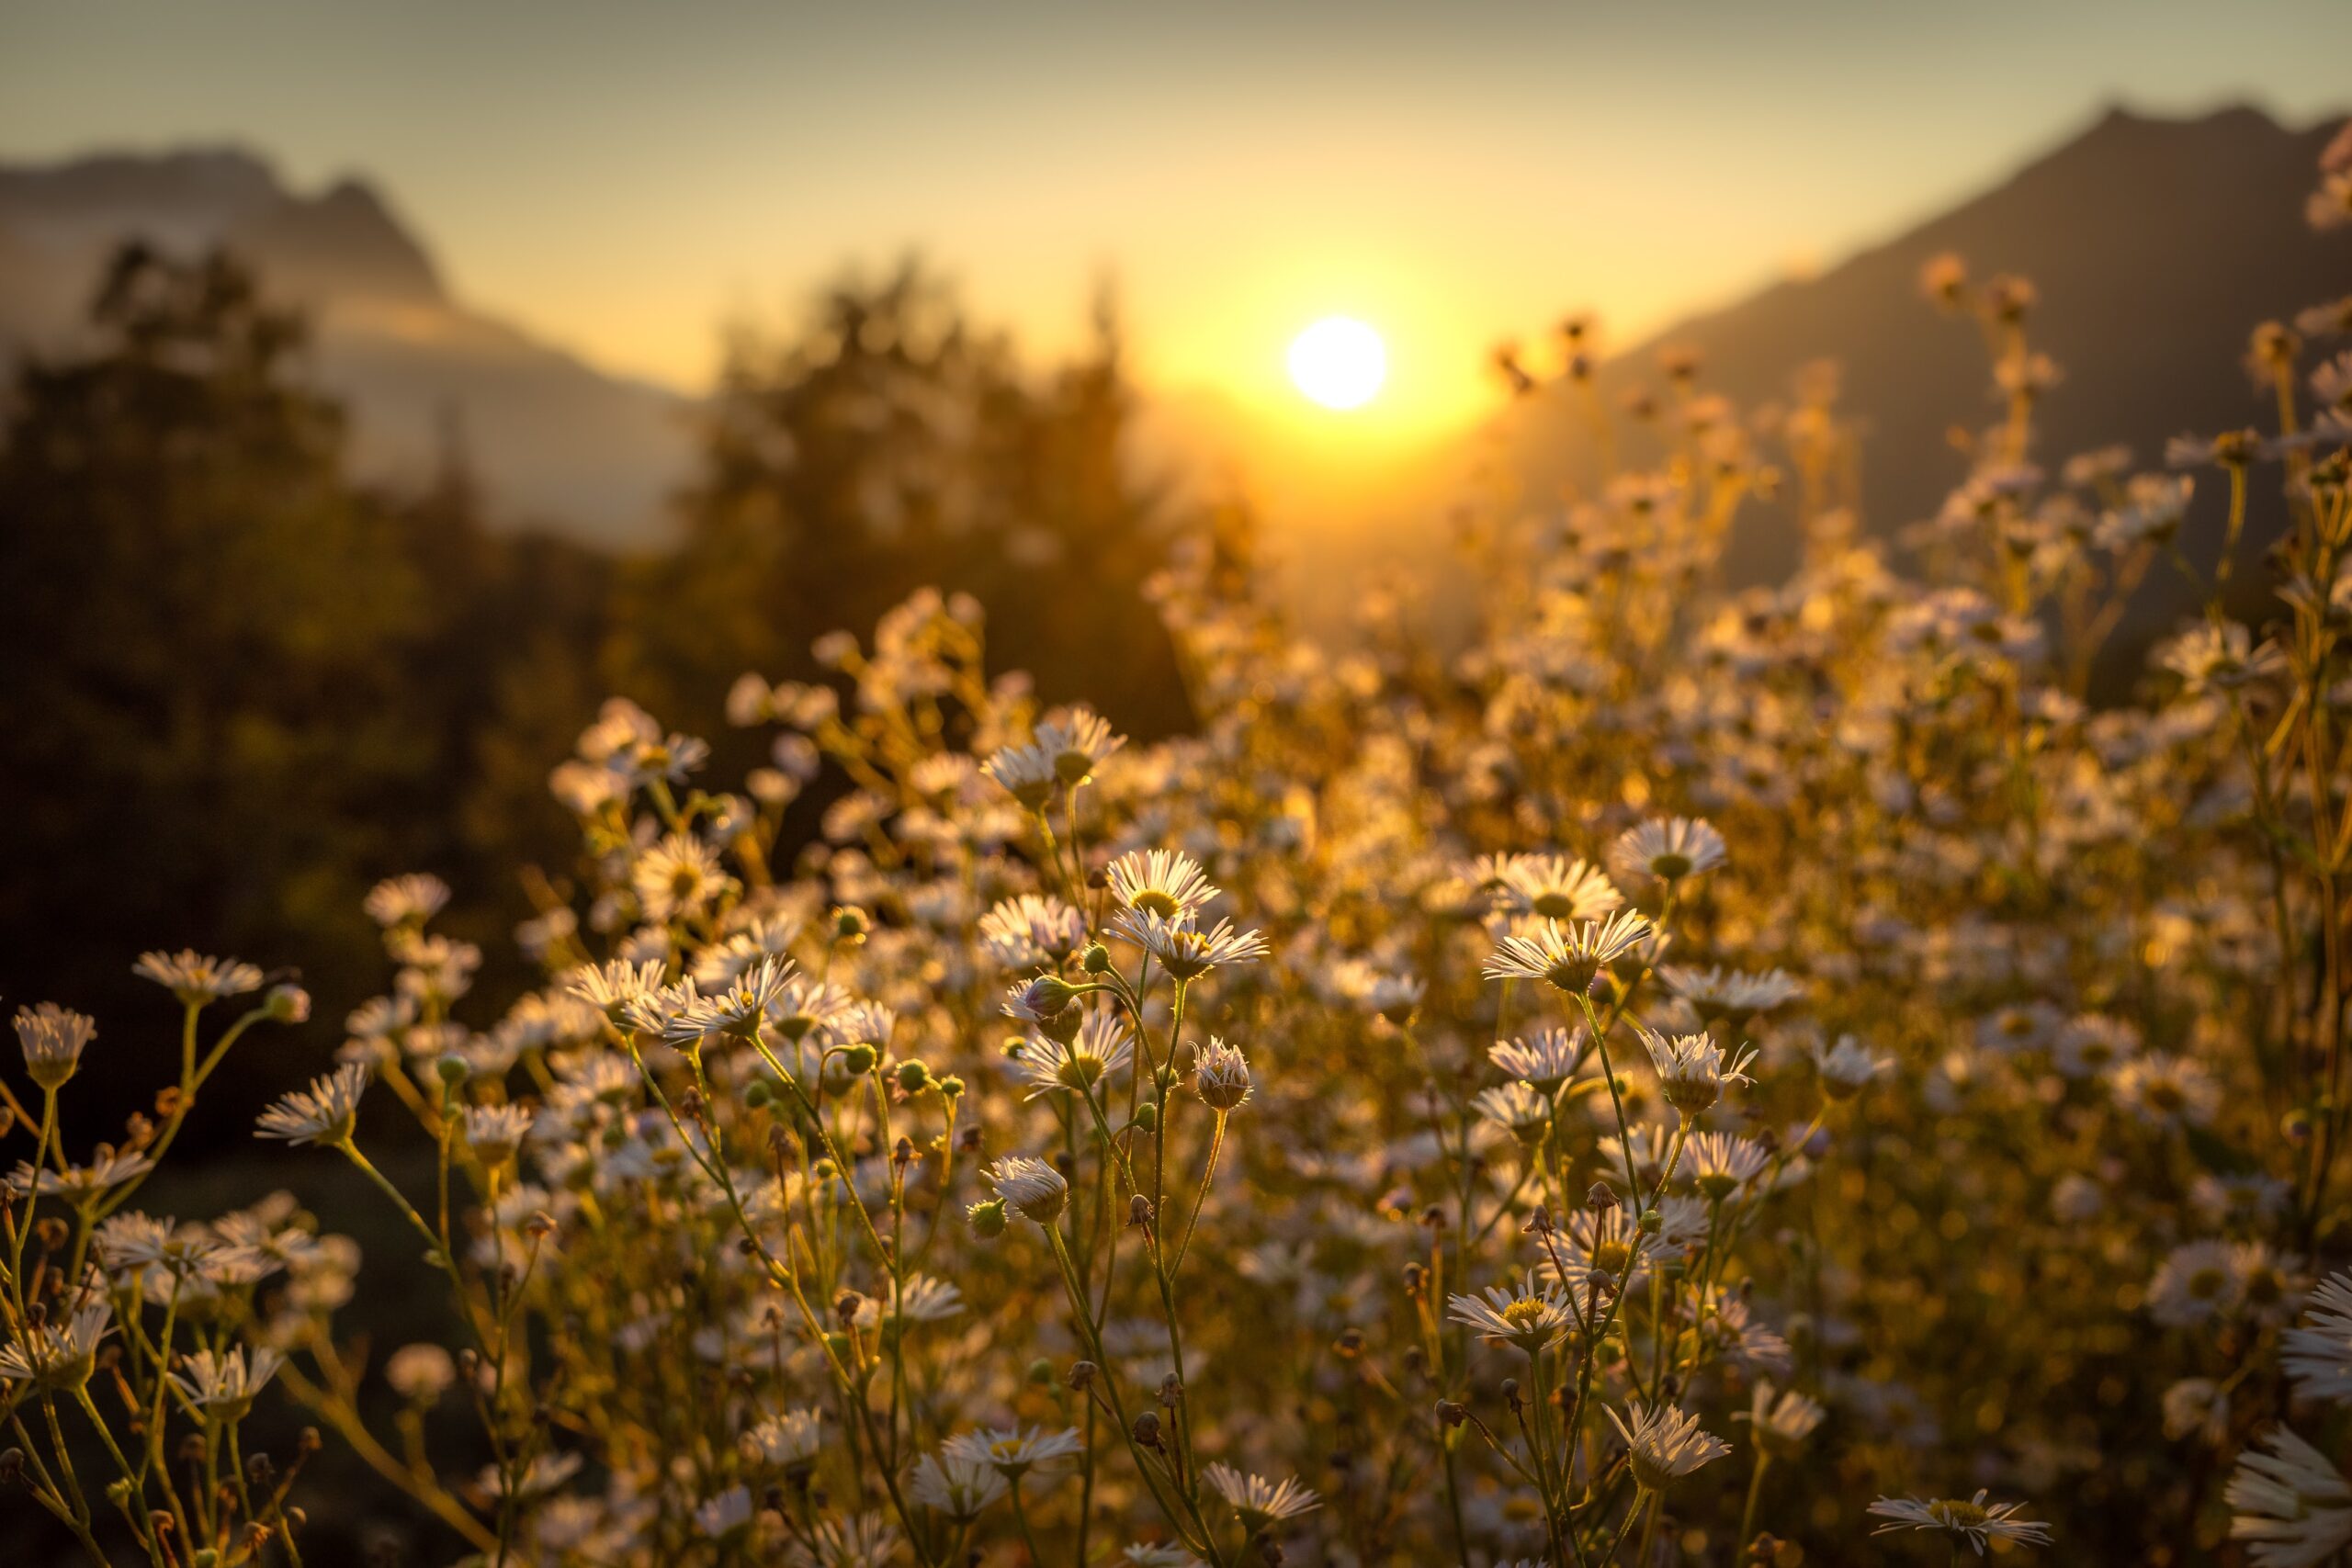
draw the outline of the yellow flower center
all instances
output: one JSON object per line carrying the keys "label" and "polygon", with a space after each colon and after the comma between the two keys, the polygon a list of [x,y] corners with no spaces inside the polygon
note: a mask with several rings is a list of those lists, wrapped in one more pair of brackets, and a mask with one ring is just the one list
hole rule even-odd
{"label": "yellow flower center", "polygon": [[1500,1314],[1516,1331],[1524,1332],[1542,1325],[1548,1314],[1544,1303],[1532,1298],[1522,1298],[1503,1308]]}

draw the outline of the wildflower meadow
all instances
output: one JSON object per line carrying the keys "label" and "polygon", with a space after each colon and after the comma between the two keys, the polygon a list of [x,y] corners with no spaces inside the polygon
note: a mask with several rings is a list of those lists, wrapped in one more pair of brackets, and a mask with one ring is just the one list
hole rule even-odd
{"label": "wildflower meadow", "polygon": [[[977,604],[932,592],[819,645],[822,681],[739,680],[726,711],[769,747],[748,777],[715,778],[707,744],[616,699],[549,781],[581,848],[515,938],[542,981],[502,1011],[473,992],[482,953],[435,930],[450,889],[425,867],[376,888],[382,994],[313,998],[252,955],[123,954],[156,987],[151,1010],[102,1019],[14,998],[22,1070],[1,1078],[0,1510],[41,1512],[96,1564],[321,1563],[316,1456],[336,1449],[413,1504],[417,1561],[572,1568],[1750,1564],[2010,1562],[2317,1565],[2352,1547],[2352,1197],[2346,1001],[2352,995],[2352,301],[2253,331],[2259,427],[2185,435],[2164,454],[2040,452],[2035,410],[2062,371],[2037,348],[2031,285],[1936,265],[1920,307],[1984,338],[1995,421],[1968,438],[1968,479],[1898,549],[1854,514],[1851,464],[1868,417],[1812,372],[1775,411],[1733,409],[1679,361],[1645,427],[1590,394],[1597,449],[1631,455],[1567,504],[1473,518],[1476,631],[1442,647],[1374,615],[1357,642],[1322,647],[1291,626],[1238,533],[1190,536],[1152,584],[1197,724],[1154,744],[991,665]],[[285,1190],[232,1213],[157,1213],[176,1135],[229,1053],[277,1031],[316,1058],[257,1122]],[[1802,564],[1777,587],[1729,586],[1719,558],[1745,507],[1772,496],[1799,521]],[[2092,680],[2143,582],[2187,579],[2203,604],[2110,692]],[[76,1120],[77,1083],[160,1068],[152,1111],[111,1129]],[[438,1337],[384,1344],[350,1324],[391,1288],[434,1301]],[[2352,139],[2337,139],[2311,215],[2352,222]],[[2181,547],[2193,508],[2228,519],[2217,563]]]}

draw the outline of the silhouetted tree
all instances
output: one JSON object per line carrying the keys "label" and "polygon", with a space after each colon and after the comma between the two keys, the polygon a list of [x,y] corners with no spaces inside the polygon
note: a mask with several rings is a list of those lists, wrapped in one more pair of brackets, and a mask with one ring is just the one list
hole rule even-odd
{"label": "silhouetted tree", "polygon": [[490,533],[457,451],[435,486],[409,499],[356,486],[345,477],[344,417],[301,374],[302,321],[266,302],[251,276],[225,257],[182,263],[134,246],[117,256],[96,296],[89,346],[20,365],[0,421],[0,696],[7,876],[0,879],[0,991],[17,1001],[52,997],[114,1015],[139,988],[127,968],[141,947],[185,944],[299,963],[330,1006],[378,984],[381,951],[358,902],[375,878],[430,867],[462,889],[453,930],[492,938],[525,907],[504,866],[567,842],[544,780],[593,707],[611,581],[605,558],[556,540]]}
{"label": "silhouetted tree", "polygon": [[810,641],[831,628],[867,629],[880,612],[922,584],[971,592],[989,608],[995,662],[1035,671],[1047,698],[1087,693],[1124,726],[1151,734],[1181,726],[1184,706],[1170,649],[1139,589],[1157,560],[1164,526],[1160,498],[1135,479],[1122,450],[1133,410],[1115,318],[1106,300],[1097,308],[1092,341],[1076,359],[1039,374],[1024,373],[1006,339],[977,329],[938,277],[909,262],[878,284],[847,281],[826,292],[801,330],[781,338],[740,332],[705,426],[703,472],[684,499],[684,538],[675,553],[641,563],[632,574],[608,673],[673,722],[712,734],[728,682],[747,668],[773,676],[808,673]]}
{"label": "silhouetted tree", "polygon": [[0,628],[0,733],[7,734],[9,876],[0,880],[0,926],[12,989],[71,990],[120,973],[138,942],[219,942],[264,953],[316,952],[358,931],[351,891],[400,850],[390,797],[413,792],[427,764],[405,719],[400,652],[425,617],[424,586],[400,547],[397,519],[342,482],[340,412],[289,375],[302,324],[262,302],[249,276],[223,259],[177,265],[136,246],[119,254],[93,308],[98,347],[78,357],[27,360],[16,377],[0,457],[0,581],[8,586]]}

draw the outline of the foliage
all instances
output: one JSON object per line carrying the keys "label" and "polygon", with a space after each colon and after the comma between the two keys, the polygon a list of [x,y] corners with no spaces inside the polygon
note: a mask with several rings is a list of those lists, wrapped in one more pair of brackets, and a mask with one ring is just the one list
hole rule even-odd
{"label": "foliage", "polygon": [[[369,894],[393,984],[349,1014],[336,1066],[263,1115],[259,1131],[356,1171],[413,1240],[365,1269],[445,1280],[457,1336],[374,1358],[341,1325],[363,1265],[288,1199],[185,1225],[127,1206],[236,1037],[308,1009],[284,988],[220,1029],[212,1010],[264,985],[253,967],[183,953],[139,962],[183,1007],[182,1067],[165,1116],[76,1164],[57,1111],[93,1043],[85,1018],[25,1010],[0,1369],[17,1483],[103,1562],[102,1524],[153,1564],[293,1557],[304,1533],[274,1463],[240,1450],[248,1386],[269,1381],[331,1427],[475,1561],[546,1563],[1464,1563],[1843,1562],[2052,1544],[2064,1560],[2319,1564],[2352,1546],[2341,1405],[2352,1396],[2352,1211],[2345,1168],[2347,544],[2352,544],[2352,354],[2304,369],[2286,328],[2256,333],[2278,427],[2177,443],[2169,473],[2107,454],[2037,468],[2029,289],[1939,265],[1930,292],[1984,329],[2005,412],[1929,538],[1935,578],[1899,575],[1815,479],[1842,470],[1854,429],[1819,378],[1764,429],[1675,376],[1672,457],[1571,507],[1478,531],[1487,620],[1472,649],[1442,660],[1390,621],[1365,649],[1333,656],[1291,635],[1231,532],[1194,538],[1154,586],[1201,728],[1151,745],[987,670],[978,602],[926,591],[823,649],[824,680],[738,679],[729,715],[772,743],[739,795],[710,786],[711,749],[616,699],[549,781],[581,831],[579,873],[520,933],[545,982],[494,1021],[469,1021],[481,949],[435,931],[448,886],[409,875]],[[2119,600],[2171,556],[2197,478],[2220,478],[2233,550],[2251,482],[2278,483],[2292,520],[2262,626],[2230,618],[2219,579],[2127,705],[2092,712],[2078,692]],[[1805,564],[1779,589],[1724,592],[1718,553],[1747,497],[1792,481]],[[414,1120],[437,1168],[407,1186],[377,1169],[361,1100]],[[444,1402],[470,1409],[492,1459],[468,1475],[421,1440]],[[820,777],[839,791],[796,856],[785,813]],[[360,1404],[379,1384],[401,1402],[390,1441]],[[68,1422],[102,1438],[103,1463],[69,1466]]]}
{"label": "foliage", "polygon": [[[923,579],[972,586],[996,602],[1091,606],[1084,614],[1035,616],[1013,649],[1065,664],[1080,646],[1117,653],[1113,693],[1148,730],[1175,728],[1183,712],[1166,644],[1137,592],[1159,550],[1159,503],[1122,462],[1128,395],[1109,315],[1091,351],[1029,385],[1004,345],[974,330],[941,284],[912,269],[877,285],[842,284],[804,332],[740,341],[678,543],[625,563],[549,536],[492,531],[458,450],[416,495],[356,485],[347,475],[341,412],[307,382],[302,323],[229,257],[186,264],[135,246],[120,254],[97,292],[86,342],[19,368],[0,436],[0,718],[11,737],[10,878],[0,892],[0,981],[110,1009],[127,1000],[116,953],[148,939],[267,953],[345,996],[367,983],[375,946],[357,900],[387,871],[433,863],[468,890],[449,919],[479,941],[532,912],[511,867],[561,864],[569,851],[543,781],[604,693],[600,681],[717,725],[726,682],[741,668],[808,666],[808,642],[843,613],[866,620]],[[528,973],[509,962],[492,976],[509,989]],[[60,898],[61,889],[100,886],[111,897]]]}
{"label": "foliage", "polygon": [[998,660],[1064,686],[1073,661],[1091,660],[1089,694],[1163,732],[1182,719],[1182,695],[1167,648],[1138,594],[1160,556],[1169,520],[1159,496],[1136,479],[1126,445],[1132,410],[1116,321],[1106,299],[1098,305],[1087,350],[1041,377],[1024,375],[1009,343],[973,325],[941,278],[911,262],[871,285],[849,278],[823,294],[807,323],[781,336],[741,329],[705,422],[701,472],[683,501],[684,538],[632,572],[608,668],[617,688],[701,731],[722,721],[714,697],[744,668],[803,677],[818,669],[808,646],[819,630],[869,623],[918,587],[933,583],[969,593],[995,616]]}

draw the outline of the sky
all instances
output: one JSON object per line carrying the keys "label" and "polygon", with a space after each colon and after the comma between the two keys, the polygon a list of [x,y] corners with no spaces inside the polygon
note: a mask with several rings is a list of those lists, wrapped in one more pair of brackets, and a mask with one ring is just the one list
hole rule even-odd
{"label": "sky", "polygon": [[[2120,101],[2144,111],[2189,111],[2245,100],[2301,123],[2352,100],[2352,0],[2188,5],[2163,0],[1984,0],[1963,6],[1898,0],[1661,0],[1646,5],[785,5],[207,0],[0,0],[0,161],[31,161],[96,150],[233,142],[265,152],[306,189],[350,173],[368,177],[430,246],[459,297],[612,368],[689,389],[708,382],[729,318],[776,319],[844,265],[881,266],[913,247],[944,265],[971,305],[1043,356],[1077,339],[1097,283],[1115,284],[1145,385],[1288,417],[1409,435],[1469,421],[1492,396],[1482,364],[1493,343],[1592,306],[1621,341],[1883,236],[1978,188]],[[1333,313],[1363,319],[1387,340],[1388,384],[1353,414],[1317,411],[1286,380],[1284,351],[1301,328]]]}

